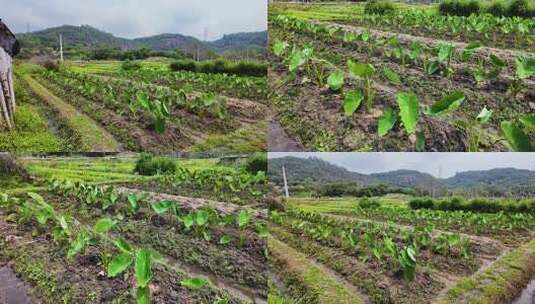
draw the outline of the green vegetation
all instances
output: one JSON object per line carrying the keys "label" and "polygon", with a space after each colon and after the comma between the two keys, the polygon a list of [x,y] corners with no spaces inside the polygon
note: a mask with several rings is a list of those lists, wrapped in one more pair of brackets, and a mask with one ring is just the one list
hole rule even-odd
{"label": "green vegetation", "polygon": [[142,154],[136,162],[136,165],[133,171],[141,175],[147,176],[151,176],[159,174],[174,174],[177,168],[175,161],[169,158],[161,157],[154,157],[149,154]]}
{"label": "green vegetation", "polygon": [[199,62],[191,60],[186,60],[176,61],[170,64],[169,68],[173,71],[185,71],[201,73],[218,74],[232,74],[240,76],[244,76],[265,77],[267,74],[267,66],[261,63],[244,61],[236,62],[232,62],[219,59],[217,60],[205,61]]}

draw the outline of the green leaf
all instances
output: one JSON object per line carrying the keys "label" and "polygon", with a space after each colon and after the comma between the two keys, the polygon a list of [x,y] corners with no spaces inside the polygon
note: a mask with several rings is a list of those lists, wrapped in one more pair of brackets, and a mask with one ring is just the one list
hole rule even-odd
{"label": "green leaf", "polygon": [[463,60],[467,60],[471,58],[476,49],[477,49],[481,47],[481,44],[478,42],[472,42],[463,49],[463,51],[462,56]]}
{"label": "green leaf", "polygon": [[195,278],[191,278],[181,281],[181,285],[186,287],[190,289],[199,289],[205,286],[209,283],[207,279],[196,277]]}
{"label": "green leaf", "polygon": [[533,148],[529,137],[525,134],[521,128],[517,126],[514,122],[508,121],[503,121],[501,124],[501,128],[507,141],[508,141],[514,151],[521,152],[532,152]]}
{"label": "green leaf", "polygon": [[374,66],[370,64],[356,63],[351,60],[348,60],[347,63],[350,74],[353,77],[358,77],[365,78],[370,77],[374,74],[375,70]]}
{"label": "green leaf", "polygon": [[160,134],[164,133],[165,132],[166,124],[166,119],[162,117],[156,117],[154,121],[154,123],[155,131]]}
{"label": "green leaf", "polygon": [[397,94],[396,98],[400,109],[401,120],[408,134],[411,134],[415,132],[420,112],[420,108],[419,101],[417,97],[414,93],[410,92],[402,92]]}
{"label": "green leaf", "polygon": [[434,61],[427,65],[426,70],[426,71],[428,75],[432,75],[439,71],[440,65],[440,63],[436,61]]}
{"label": "green leaf", "polygon": [[136,290],[136,304],[150,304],[151,302],[150,288],[148,286],[146,287],[138,287]]}
{"label": "green leaf", "polygon": [[521,79],[525,79],[535,75],[535,58],[529,58],[519,57],[515,59],[516,70],[517,76]]}
{"label": "green leaf", "polygon": [[442,43],[439,45],[439,49],[438,58],[440,62],[444,62],[448,60],[452,55],[453,57],[453,52],[455,47],[453,44],[449,43]]}
{"label": "green leaf", "polygon": [[232,241],[232,237],[228,235],[224,235],[220,238],[219,243],[219,244],[223,244],[222,245],[230,243]]}
{"label": "green leaf", "polygon": [[245,210],[241,210],[238,216],[238,226],[241,228],[245,226],[250,222],[251,218],[250,214]]}
{"label": "green leaf", "polygon": [[273,46],[273,51],[276,56],[281,56],[289,45],[287,42],[283,42],[279,40],[276,40]]}
{"label": "green leaf", "polygon": [[205,210],[198,210],[196,214],[196,223],[198,226],[202,226],[206,224],[208,221],[209,215],[207,211]]}
{"label": "green leaf", "polygon": [[519,118],[520,122],[524,125],[526,129],[533,131],[535,131],[535,114],[531,114]]}
{"label": "green leaf", "polygon": [[125,253],[133,253],[133,250],[130,244],[126,242],[127,241],[122,238],[117,239],[114,243],[118,249]]}
{"label": "green leaf", "polygon": [[73,257],[77,255],[85,249],[85,247],[89,244],[90,238],[88,234],[84,232],[80,232],[77,236],[76,238],[70,245],[67,255],[69,258]]}
{"label": "green leaf", "polygon": [[504,61],[500,58],[493,54],[491,54],[490,57],[490,61],[493,66],[498,68],[502,68],[506,66],[506,65],[505,61]]}
{"label": "green leaf", "polygon": [[344,82],[344,75],[342,71],[340,70],[336,70],[330,74],[327,80],[328,85],[329,87],[332,91],[336,91],[340,90],[343,86]]}
{"label": "green leaf", "polygon": [[396,122],[398,118],[398,116],[396,112],[391,108],[390,107],[386,107],[383,112],[382,116],[379,118],[378,127],[378,133],[380,137],[382,137],[386,135],[392,129]]}
{"label": "green leaf", "polygon": [[171,201],[163,200],[165,201],[161,201],[154,203],[151,204],[151,208],[159,215],[161,215],[165,213],[169,210],[175,207],[175,203]]}
{"label": "green leaf", "polygon": [[490,119],[493,113],[493,111],[489,111],[485,106],[480,112],[476,118],[476,121],[480,124],[482,125],[487,123]]}
{"label": "green leaf", "polygon": [[267,238],[269,235],[269,231],[266,225],[262,224],[256,224],[256,229],[257,233],[260,238]]}
{"label": "green leaf", "polygon": [[107,274],[109,278],[114,277],[123,272],[132,264],[134,257],[132,254],[128,253],[121,253],[123,254],[116,255],[111,261],[108,265],[107,270]]}
{"label": "green leaf", "polygon": [[136,211],[139,210],[139,199],[136,194],[130,194],[128,197],[128,201],[132,209]]}
{"label": "green leaf", "polygon": [[93,229],[96,233],[106,233],[111,229],[113,228],[116,223],[116,221],[115,221],[110,218],[104,218],[97,221],[94,226]]}
{"label": "green leaf", "polygon": [[385,76],[390,82],[394,84],[399,85],[401,84],[401,81],[399,75],[392,70],[387,67],[384,67],[383,72]]}
{"label": "green leaf", "polygon": [[457,109],[465,99],[465,94],[460,91],[454,91],[443,98],[439,101],[435,103],[430,107],[429,114],[432,115],[443,115],[451,112]]}
{"label": "green leaf", "polygon": [[361,103],[364,98],[364,96],[361,90],[357,89],[356,89],[349,92],[345,95],[343,108],[344,108],[345,115],[349,117],[350,116],[357,110]]}
{"label": "green leaf", "polygon": [[135,266],[135,270],[136,280],[139,287],[146,287],[152,278],[153,274],[151,269],[152,263],[151,251],[143,248],[138,251],[136,257]]}
{"label": "green leaf", "polygon": [[194,219],[192,214],[190,213],[182,218],[183,223],[186,229],[188,230],[192,227],[194,223]]}

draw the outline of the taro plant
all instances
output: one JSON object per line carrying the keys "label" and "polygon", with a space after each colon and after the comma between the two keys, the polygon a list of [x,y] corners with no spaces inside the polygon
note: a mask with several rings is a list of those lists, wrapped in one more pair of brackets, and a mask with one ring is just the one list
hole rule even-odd
{"label": "taro plant", "polygon": [[516,97],[524,87],[524,80],[532,76],[535,76],[535,58],[517,57],[515,60],[515,69],[516,69],[514,78],[510,84],[509,90],[513,98],[517,98]]}
{"label": "taro plant", "polygon": [[416,127],[419,119],[420,113],[420,104],[418,98],[415,93],[409,92],[401,92],[396,95],[397,102],[400,110],[400,114],[401,120],[405,129],[408,134],[412,134],[416,131]]}
{"label": "taro plant", "polygon": [[517,121],[516,120],[504,121],[501,124],[501,129],[503,133],[505,138],[513,150],[519,152],[531,152],[535,151],[535,144],[531,142],[531,137],[527,134],[534,133],[535,119],[534,115],[528,115],[521,118]]}
{"label": "taro plant", "polygon": [[373,103],[375,96],[375,91],[373,87],[373,81],[372,77],[374,76],[375,72],[375,68],[372,64],[368,64],[353,62],[350,58],[347,62],[348,67],[350,76],[360,79],[364,80],[364,89],[366,101],[366,112],[371,113],[372,111]]}
{"label": "taro plant", "polygon": [[454,71],[451,67],[451,62],[455,54],[455,45],[448,43],[443,42],[439,44],[438,49],[438,61],[444,65],[445,67],[445,73],[447,77],[451,76],[452,75]]}
{"label": "taro plant", "polygon": [[237,216],[236,221],[237,219],[237,223],[239,230],[239,244],[241,248],[245,244],[246,236],[246,230],[251,221],[252,217],[249,212],[245,210],[241,210]]}

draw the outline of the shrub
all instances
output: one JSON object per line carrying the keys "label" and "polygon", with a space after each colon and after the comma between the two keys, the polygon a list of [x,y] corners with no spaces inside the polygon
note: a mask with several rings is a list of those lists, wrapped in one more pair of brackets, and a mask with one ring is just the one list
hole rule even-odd
{"label": "shrub", "polygon": [[246,171],[247,171],[252,174],[256,174],[261,171],[263,172],[267,172],[267,168],[268,164],[267,155],[266,153],[258,153],[253,156],[246,161],[245,167]]}
{"label": "shrub", "polygon": [[365,10],[364,10],[366,14],[377,14],[382,15],[390,13],[394,11],[395,9],[393,3],[388,0],[368,0],[365,6]]}
{"label": "shrub", "polygon": [[51,60],[46,60],[42,65],[46,70],[51,71],[58,72],[59,70],[59,66],[58,62]]}
{"label": "shrub", "polygon": [[505,2],[501,0],[496,0],[492,2],[485,8],[485,12],[486,12],[495,16],[506,16],[507,14],[507,6]]}
{"label": "shrub", "polygon": [[135,173],[146,176],[150,176],[158,174],[174,174],[176,170],[176,162],[171,159],[163,157],[154,157],[149,154],[142,154],[136,163],[134,170]]}
{"label": "shrub", "polygon": [[481,11],[481,7],[479,1],[475,0],[447,0],[439,4],[438,10],[440,14],[445,15],[465,16],[469,16],[472,14],[479,14]]}
{"label": "shrub", "polygon": [[126,71],[129,71],[138,70],[141,68],[141,64],[139,62],[135,61],[126,60],[121,64],[121,68]]}
{"label": "shrub", "polygon": [[381,206],[381,203],[376,199],[371,199],[366,197],[359,200],[358,205],[362,208],[377,208]]}
{"label": "shrub", "polygon": [[236,63],[220,59],[212,60],[198,62],[191,60],[180,60],[170,64],[170,69],[173,71],[186,71],[207,73],[216,74],[232,74],[242,76],[250,76],[263,77],[267,75],[267,64],[249,61],[241,61]]}
{"label": "shrub", "polygon": [[507,9],[507,15],[511,17],[517,16],[518,17],[522,17],[526,18],[535,17],[535,6],[528,3],[528,0],[512,0],[509,4],[508,8]]}
{"label": "shrub", "polygon": [[409,202],[409,207],[412,209],[433,209],[435,205],[433,199],[429,198],[417,198],[410,201]]}

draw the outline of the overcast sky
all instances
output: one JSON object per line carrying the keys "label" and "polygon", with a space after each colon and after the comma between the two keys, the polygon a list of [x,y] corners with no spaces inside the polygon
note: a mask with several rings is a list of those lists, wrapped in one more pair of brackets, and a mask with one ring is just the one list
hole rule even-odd
{"label": "overcast sky", "polygon": [[294,156],[303,158],[307,158],[313,156],[321,158],[329,162],[346,168],[351,171],[368,174],[371,173],[386,172],[401,169],[410,169],[431,174],[438,177],[439,168],[442,167],[442,178],[452,177],[457,172],[473,170],[484,170],[496,168],[512,167],[514,168],[535,170],[535,153],[342,153],[300,153],[272,152],[268,154],[268,158],[274,158],[286,156]]}
{"label": "overcast sky", "polygon": [[239,32],[260,31],[267,29],[267,0],[93,0],[89,1],[57,0],[0,0],[0,16],[15,33],[26,32],[28,23],[31,31],[68,24],[73,25],[87,24],[120,37],[133,38],[149,36],[164,33],[180,33],[203,39],[205,27],[208,31],[208,40],[214,40],[220,38],[224,34]]}

